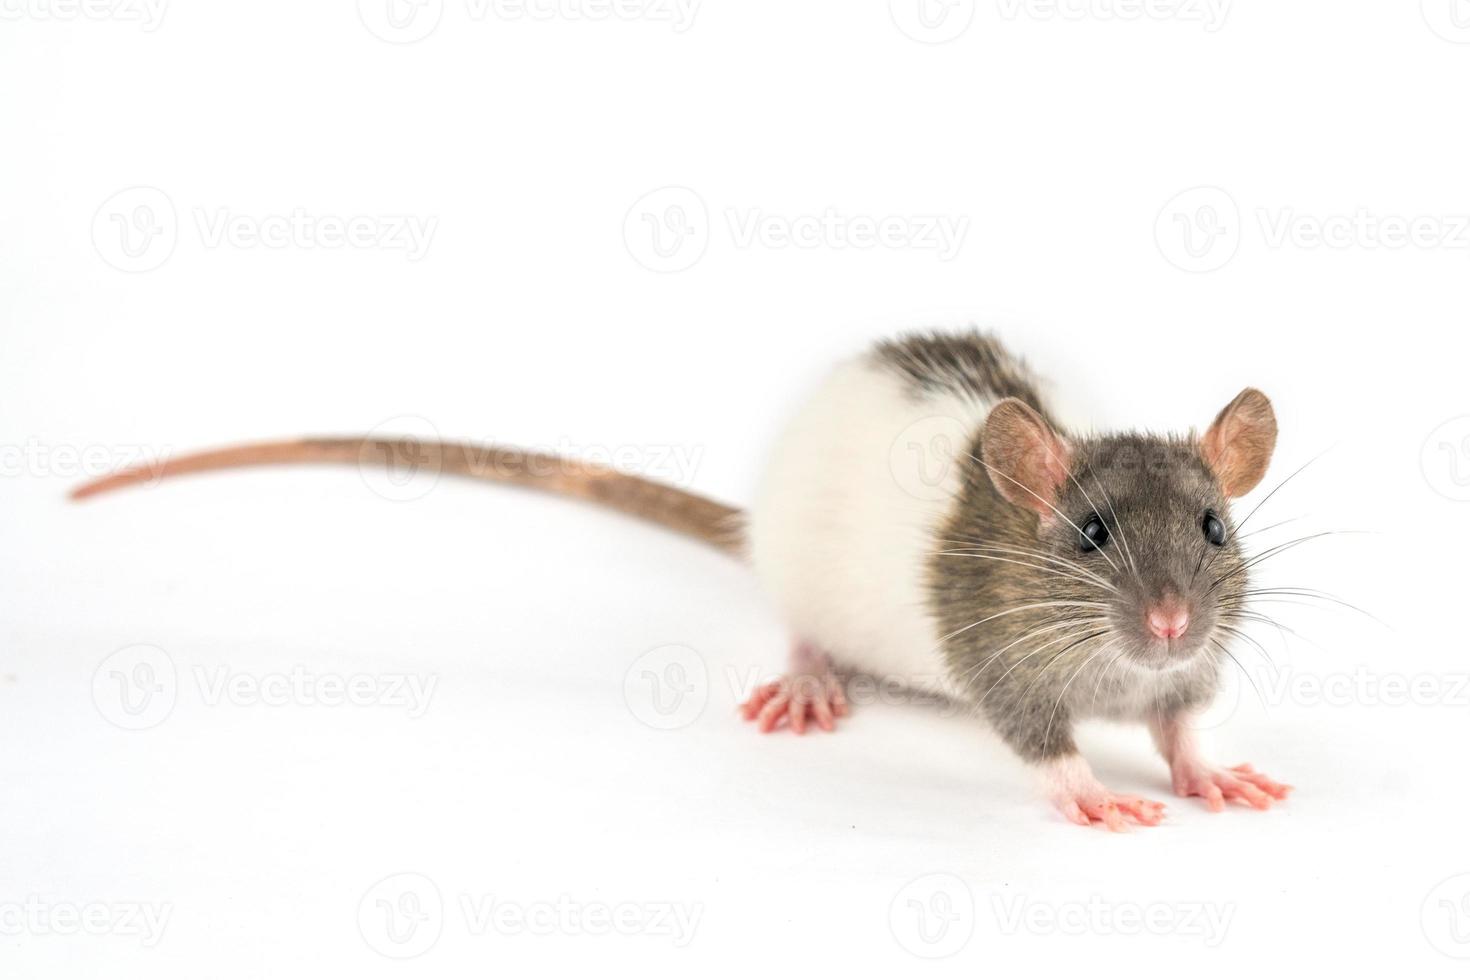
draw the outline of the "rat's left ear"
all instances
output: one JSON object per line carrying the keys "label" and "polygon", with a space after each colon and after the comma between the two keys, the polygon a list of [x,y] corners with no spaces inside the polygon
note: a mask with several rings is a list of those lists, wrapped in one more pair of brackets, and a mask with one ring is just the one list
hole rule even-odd
{"label": "rat's left ear", "polygon": [[1256,388],[1246,388],[1222,410],[1199,442],[1200,455],[1219,481],[1227,497],[1241,497],[1255,487],[1265,474],[1276,443],[1278,425],[1269,399]]}

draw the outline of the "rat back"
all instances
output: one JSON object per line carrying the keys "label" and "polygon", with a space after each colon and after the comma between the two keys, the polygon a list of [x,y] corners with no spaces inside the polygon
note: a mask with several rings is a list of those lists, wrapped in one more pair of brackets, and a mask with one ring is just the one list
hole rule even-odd
{"label": "rat back", "polygon": [[963,472],[991,406],[1006,396],[1022,397],[1042,409],[1038,382],[992,338],[972,334],[918,336],[884,344],[834,369],[788,425],[769,459],[748,518],[749,546],[753,567],[797,638],[822,648],[842,667],[953,696],[962,693],[951,681],[940,648],[943,632],[931,611],[930,555],[943,547],[942,531],[958,503]]}

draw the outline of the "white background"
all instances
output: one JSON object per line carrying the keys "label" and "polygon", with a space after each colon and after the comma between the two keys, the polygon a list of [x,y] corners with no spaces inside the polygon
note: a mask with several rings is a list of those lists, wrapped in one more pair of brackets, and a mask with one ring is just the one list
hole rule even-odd
{"label": "white background", "polygon": [[[121,3],[86,16],[53,0],[6,0],[0,157],[0,745],[0,956],[5,976],[481,976],[592,970],[652,976],[1016,971],[1225,976],[1282,964],[1449,976],[1470,953],[1470,877],[1466,843],[1464,577],[1470,470],[1465,302],[1470,10],[1444,3],[1151,4],[1141,17],[1109,3],[933,5],[866,3],[703,2],[690,23],[651,3],[598,19],[586,9],[428,3],[395,32],[381,3],[170,3],[156,21]],[[235,472],[69,505],[64,490],[107,464],[242,439],[430,426],[443,436],[607,454],[731,502],[745,502],[779,420],[833,360],[904,327],[994,325],[1099,426],[1200,427],[1246,383],[1273,396],[1283,432],[1268,487],[1325,450],[1256,520],[1304,519],[1273,534],[1352,528],[1262,566],[1262,581],[1330,590],[1380,618],[1287,605],[1269,609],[1308,639],[1262,632],[1279,674],[1248,646],[1237,653],[1256,681],[1227,693],[1212,734],[1221,762],[1251,761],[1299,790],[1270,814],[1175,801],[1141,730],[1098,727],[1083,732],[1084,750],[1113,787],[1171,800],[1167,825],[1118,837],[1065,824],[1036,797],[1023,767],[971,720],[912,703],[863,705],[835,736],[757,736],[734,716],[741,685],[782,665],[787,637],[741,567],[696,545],[581,505],[446,479],[401,490],[353,469]],[[326,679],[412,675],[435,685],[426,710],[211,696],[221,676],[257,681],[294,670]],[[485,899],[518,910],[626,908],[637,933],[596,935],[562,911],[535,935],[466,915]],[[150,663],[172,711],[133,731],[113,685]],[[305,228],[363,216],[366,241],[329,247],[300,229],[264,245],[248,236],[295,214]],[[676,715],[660,715],[649,697],[670,662],[693,671]],[[383,906],[409,892],[425,916],[404,944],[385,934]],[[850,223],[798,248],[776,237],[830,213]],[[931,216],[964,224],[956,255],[925,245]],[[129,903],[168,913],[162,937],[128,927]],[[860,247],[861,222],[896,217],[897,241]],[[691,935],[671,935],[648,915],[662,907],[698,917]],[[434,229],[412,253],[391,230],[403,215]],[[102,935],[64,934],[67,913],[89,909]],[[1417,241],[1393,245],[1393,224],[1419,218]]]}

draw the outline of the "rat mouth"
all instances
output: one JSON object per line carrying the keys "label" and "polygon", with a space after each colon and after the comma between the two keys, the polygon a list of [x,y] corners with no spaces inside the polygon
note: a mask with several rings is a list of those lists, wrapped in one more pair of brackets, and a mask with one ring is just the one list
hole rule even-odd
{"label": "rat mouth", "polygon": [[1196,660],[1204,649],[1206,637],[1187,635],[1164,639],[1151,636],[1137,636],[1130,654],[1135,664],[1159,671],[1163,671],[1180,668]]}

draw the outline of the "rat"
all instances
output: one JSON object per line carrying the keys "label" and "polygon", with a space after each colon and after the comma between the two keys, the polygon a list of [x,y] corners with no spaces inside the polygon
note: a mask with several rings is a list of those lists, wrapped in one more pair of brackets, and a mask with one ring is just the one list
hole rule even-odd
{"label": "rat", "polygon": [[1162,822],[1164,803],[1108,790],[1094,774],[1074,742],[1074,725],[1090,717],[1146,724],[1180,797],[1199,797],[1212,812],[1234,802],[1265,810],[1292,791],[1248,765],[1217,767],[1203,755],[1192,722],[1214,699],[1247,613],[1249,567],[1229,505],[1260,484],[1278,437],[1274,408],[1262,392],[1245,387],[1200,435],[1084,434],[1065,427],[1049,406],[1040,378],[989,333],[970,331],[913,333],[878,344],[835,367],[796,413],[774,447],[748,511],[611,468],[513,448],[386,437],[311,438],[206,451],[120,471],[75,488],[75,499],[172,475],[260,464],[326,462],[432,468],[586,499],[698,538],[749,563],[794,637],[786,673],[754,690],[740,711],[760,732],[832,730],[851,711],[841,677],[859,672],[968,704],[1038,776],[1045,795],[1066,819],[1118,831]]}

